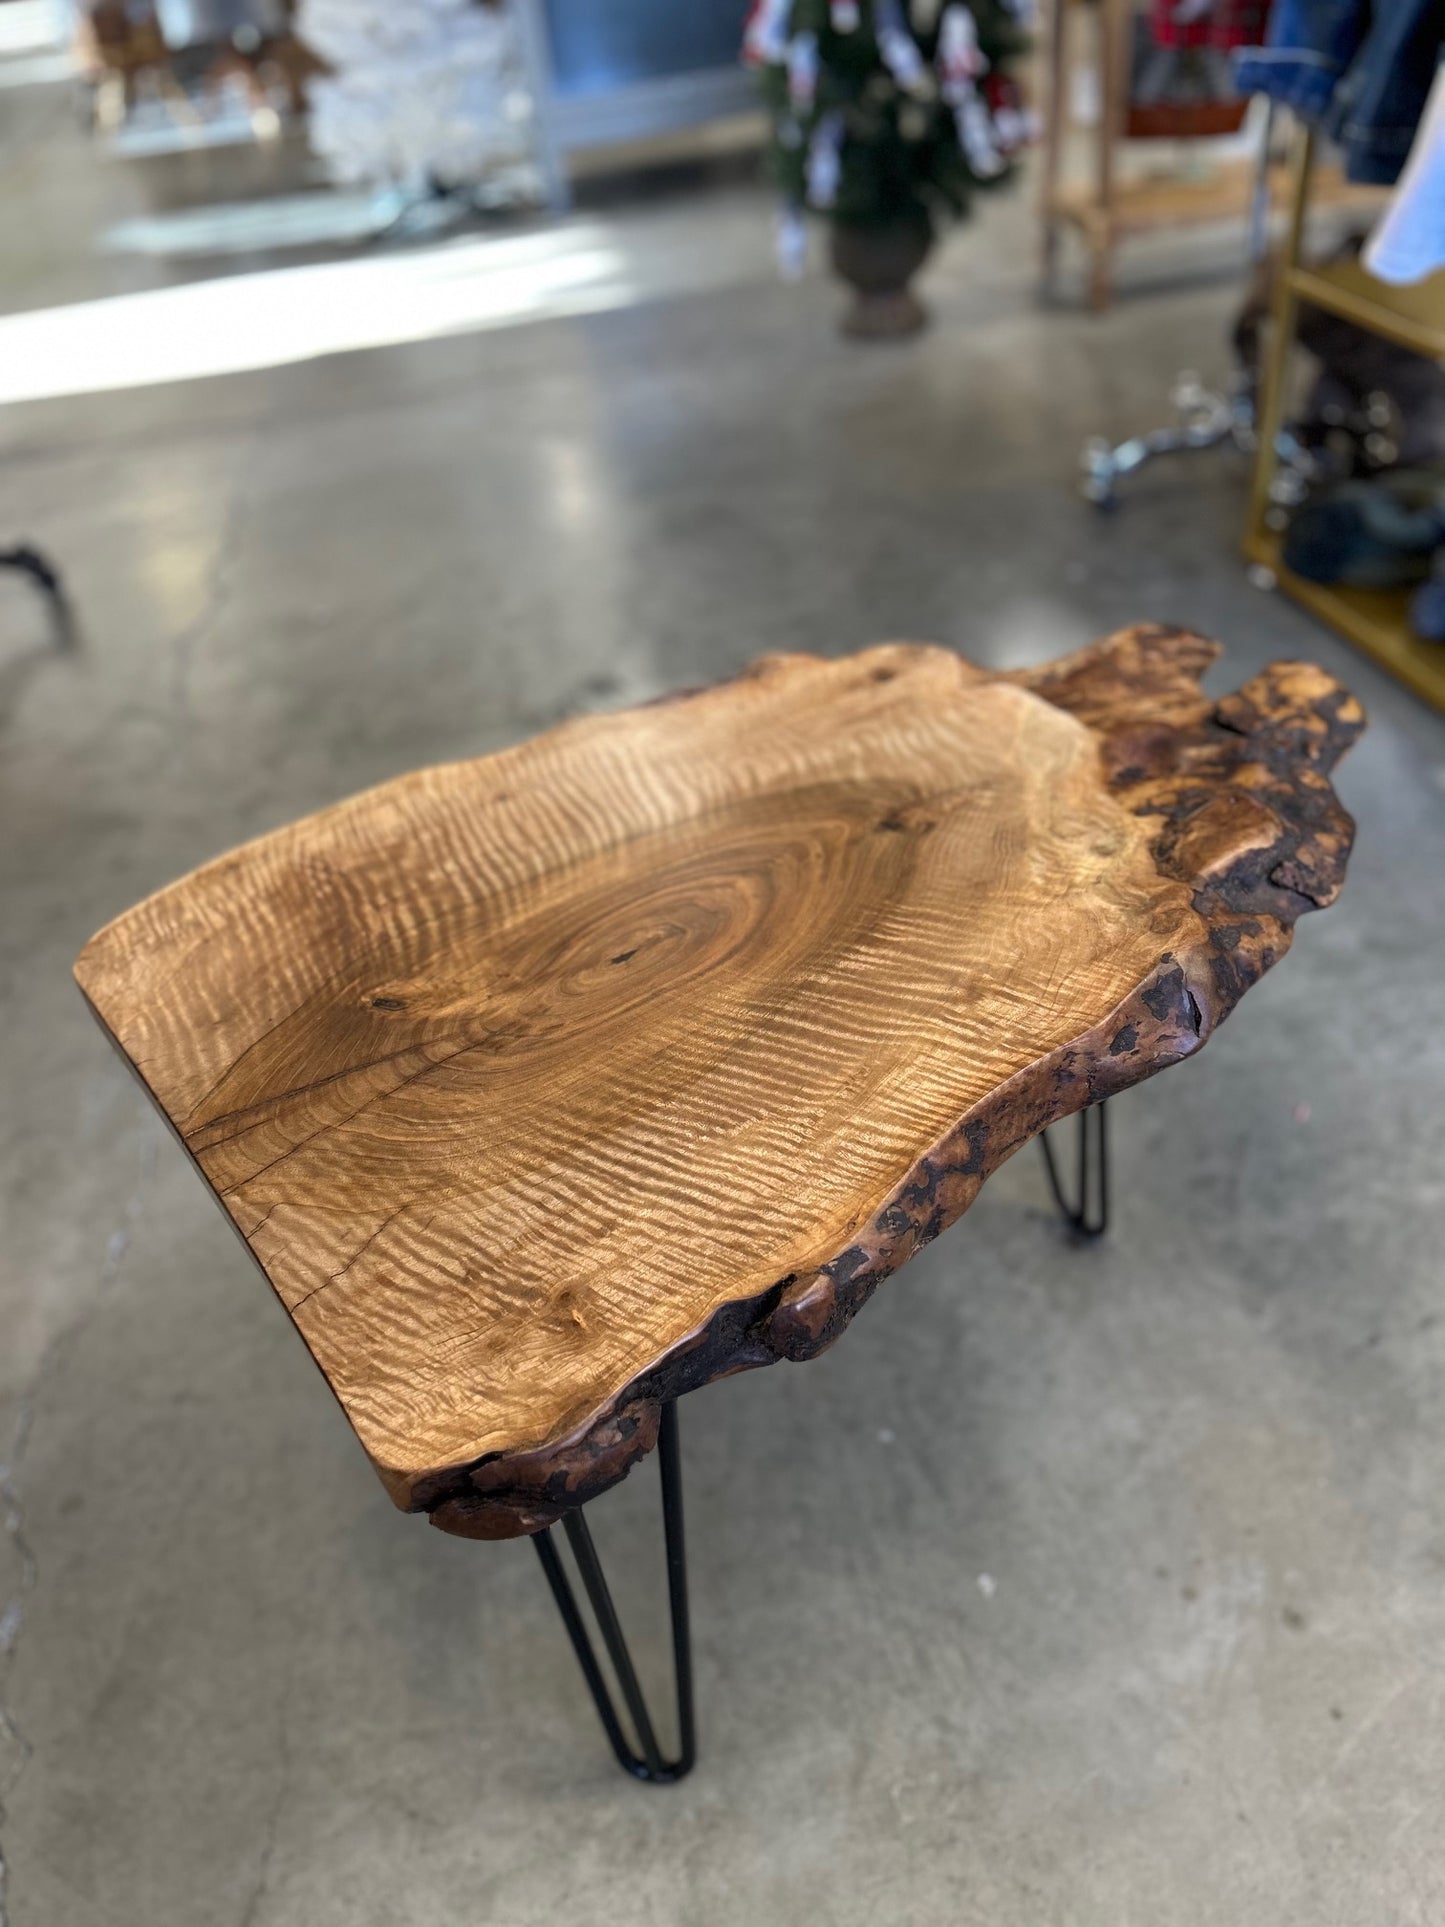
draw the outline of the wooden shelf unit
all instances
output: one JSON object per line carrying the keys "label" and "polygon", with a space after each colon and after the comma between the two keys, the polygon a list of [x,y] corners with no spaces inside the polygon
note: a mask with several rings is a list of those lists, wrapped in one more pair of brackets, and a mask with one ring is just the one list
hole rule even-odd
{"label": "wooden shelf unit", "polygon": [[1248,560],[1269,569],[1281,591],[1352,643],[1428,703],[1445,712],[1445,646],[1421,640],[1409,627],[1409,591],[1368,591],[1316,583],[1293,574],[1282,564],[1280,535],[1268,530],[1250,533],[1244,546]]}
{"label": "wooden shelf unit", "polygon": [[[1288,270],[1293,295],[1415,352],[1436,359],[1445,358],[1445,271],[1413,286],[1394,286],[1377,280],[1355,259],[1312,267],[1295,264]],[[1311,188],[1312,200],[1318,188]]]}
{"label": "wooden shelf unit", "polygon": [[1396,287],[1375,279],[1357,259],[1307,267],[1301,258],[1306,222],[1314,197],[1316,143],[1311,130],[1300,128],[1297,137],[1288,238],[1271,309],[1270,344],[1260,400],[1258,448],[1243,548],[1249,561],[1270,570],[1282,592],[1322,620],[1435,708],[1445,711],[1445,645],[1424,641],[1410,628],[1408,591],[1367,591],[1309,581],[1286,569],[1281,562],[1282,536],[1270,526],[1273,482],[1278,468],[1277,440],[1283,423],[1300,301],[1305,301],[1422,355],[1445,359],[1445,272],[1412,286]]}
{"label": "wooden shelf unit", "polygon": [[[1148,232],[1233,220],[1243,222],[1248,215],[1257,167],[1255,160],[1221,153],[1199,172],[1132,177],[1119,165],[1122,153],[1139,146],[1126,132],[1134,7],[1131,0],[1101,0],[1097,7],[1084,7],[1079,0],[1053,0],[1048,39],[1048,80],[1041,173],[1042,271],[1046,288],[1053,280],[1065,228],[1079,233],[1089,257],[1088,302],[1097,313],[1108,308],[1113,296],[1115,255],[1121,242]],[[1070,24],[1079,15],[1090,15],[1096,24],[1100,106],[1097,124],[1082,128],[1070,120],[1070,92],[1078,57]],[[1347,184],[1338,169],[1321,169],[1315,185],[1315,206],[1377,206],[1380,190]],[[1066,152],[1072,135],[1087,133],[1093,146],[1087,173],[1069,178]],[[1271,171],[1272,204],[1287,205],[1290,169],[1285,161]],[[1189,147],[1208,153],[1218,136],[1190,137]]]}

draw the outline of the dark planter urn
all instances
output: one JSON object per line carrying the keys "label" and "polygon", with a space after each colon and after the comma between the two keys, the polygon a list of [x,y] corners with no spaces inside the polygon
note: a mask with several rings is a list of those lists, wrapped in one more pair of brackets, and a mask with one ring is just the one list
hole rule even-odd
{"label": "dark planter urn", "polygon": [[833,221],[831,225],[831,263],[836,274],[853,289],[855,298],[839,324],[846,335],[865,339],[897,339],[917,333],[927,322],[927,312],[909,285],[933,247],[935,234],[926,213],[885,224]]}

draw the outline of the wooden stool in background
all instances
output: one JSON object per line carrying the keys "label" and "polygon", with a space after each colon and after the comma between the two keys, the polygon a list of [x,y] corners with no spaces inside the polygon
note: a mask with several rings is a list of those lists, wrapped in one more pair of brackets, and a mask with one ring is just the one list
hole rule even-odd
{"label": "wooden stool in background", "polygon": [[112,133],[119,128],[147,82],[175,117],[192,120],[196,117],[174,73],[170,55],[153,7],[138,8],[124,0],[86,0],[77,18],[75,52],[82,71],[93,87],[93,120],[97,131]]}

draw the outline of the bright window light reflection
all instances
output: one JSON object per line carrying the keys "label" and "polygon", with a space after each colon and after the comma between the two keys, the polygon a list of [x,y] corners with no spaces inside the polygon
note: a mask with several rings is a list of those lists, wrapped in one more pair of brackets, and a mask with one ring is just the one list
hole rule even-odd
{"label": "bright window light reflection", "polygon": [[59,13],[52,0],[8,0],[0,14],[0,55],[20,54],[56,47],[65,37]]}
{"label": "bright window light reflection", "polygon": [[378,230],[380,197],[369,190],[324,190],[318,191],[132,217],[113,223],[99,238],[102,253],[130,253],[160,257],[214,256],[268,249],[366,241]]}
{"label": "bright window light reflection", "polygon": [[222,375],[290,364],[327,355],[626,306],[640,293],[626,259],[601,224],[580,223],[567,228],[513,237],[473,239],[404,254],[264,271],[0,317],[0,404]]}

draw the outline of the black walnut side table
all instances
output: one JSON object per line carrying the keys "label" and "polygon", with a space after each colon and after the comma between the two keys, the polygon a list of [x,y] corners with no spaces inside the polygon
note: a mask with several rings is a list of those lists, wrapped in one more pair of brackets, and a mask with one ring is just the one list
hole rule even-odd
{"label": "black walnut side table", "polygon": [[[1140,625],[1039,669],[996,674],[929,645],[883,645],[843,659],[768,657],[728,683],[627,712],[575,720],[505,753],[400,778],[225,855],[123,915],[85,946],[76,978],[269,1279],[398,1506],[472,1539],[532,1535],[616,1755],[640,1779],[679,1779],[695,1758],[676,1400],[739,1369],[813,1357],[834,1341],[881,1281],[963,1212],[1001,1161],[1071,1113],[1085,1113],[1077,1200],[1055,1195],[1078,1230],[1098,1230],[1105,1197],[1103,1100],[1195,1050],[1290,943],[1295,918],[1338,894],[1353,832],[1327,774],[1364,724],[1355,699],[1312,665],[1276,664],[1218,702],[1199,689],[1216,646],[1179,630]],[[581,1510],[659,1444],[681,1732],[676,1755],[662,1753]],[[550,1528],[563,1522],[633,1731],[613,1702]]]}

